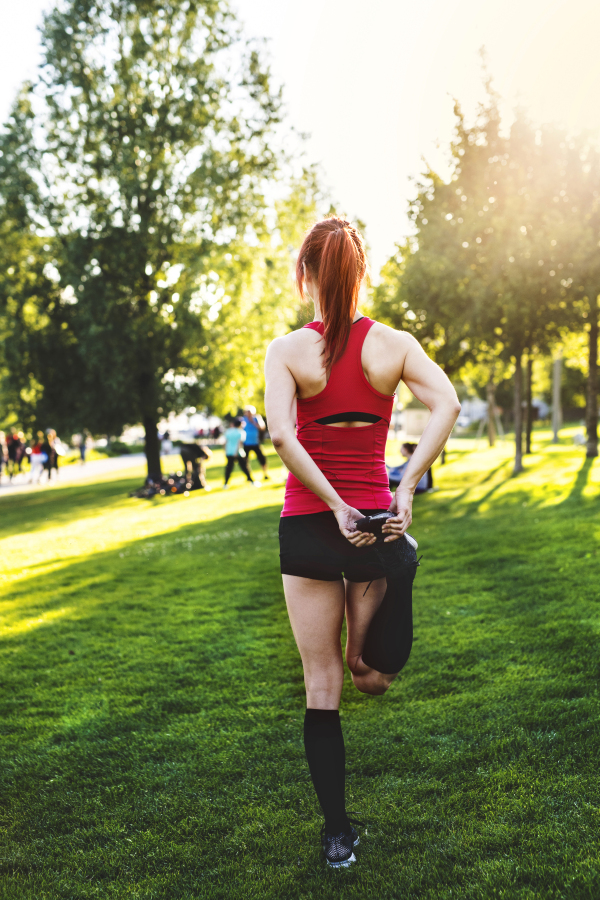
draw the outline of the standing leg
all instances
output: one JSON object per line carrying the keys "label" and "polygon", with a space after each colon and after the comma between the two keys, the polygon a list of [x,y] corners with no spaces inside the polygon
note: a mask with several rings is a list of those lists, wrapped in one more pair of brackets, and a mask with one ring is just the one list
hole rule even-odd
{"label": "standing leg", "polygon": [[268,464],[267,459],[260,446],[258,444],[256,450],[256,455],[259,463],[262,469],[264,481],[269,479],[268,472]]}
{"label": "standing leg", "polygon": [[248,457],[237,456],[237,460],[242,471],[246,476],[247,480],[251,483],[253,483],[252,477],[248,468]]}
{"label": "standing leg", "polygon": [[226,486],[233,470],[234,465],[236,457],[232,456],[227,456],[227,462],[225,472],[225,486]]}
{"label": "standing leg", "polygon": [[331,834],[351,831],[345,808],[345,750],[338,710],[343,682],[343,663],[340,638],[345,604],[343,581],[321,581],[283,574],[284,589],[291,625],[303,663],[307,700],[304,728],[305,750],[314,787],[325,818],[326,831]]}
{"label": "standing leg", "polygon": [[204,460],[197,460],[195,470],[197,474],[197,477],[202,488],[207,489],[206,480],[206,476]]}

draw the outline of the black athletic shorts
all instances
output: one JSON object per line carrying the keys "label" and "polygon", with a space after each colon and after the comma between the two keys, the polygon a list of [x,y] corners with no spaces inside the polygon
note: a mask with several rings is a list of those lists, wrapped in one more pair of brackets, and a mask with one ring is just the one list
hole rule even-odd
{"label": "black athletic shorts", "polygon": [[[319,513],[281,517],[279,529],[281,573],[318,580],[339,581],[344,577],[350,582],[368,582],[384,576],[383,568],[374,551],[374,546],[358,548],[349,542],[341,533],[333,512],[326,511]],[[365,515],[373,515],[384,510],[360,510]]]}
{"label": "black athletic shorts", "polygon": [[259,444],[244,444],[244,449],[248,458],[249,458],[249,452],[253,450],[255,454],[258,461],[261,466],[264,466],[266,462],[265,456]]}

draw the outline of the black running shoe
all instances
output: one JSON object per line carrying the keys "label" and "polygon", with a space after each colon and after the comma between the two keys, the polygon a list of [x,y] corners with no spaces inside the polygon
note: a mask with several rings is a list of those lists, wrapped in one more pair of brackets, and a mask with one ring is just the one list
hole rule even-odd
{"label": "black running shoe", "polygon": [[347,834],[343,832],[335,835],[325,832],[325,827],[323,826],[321,837],[324,854],[328,866],[335,868],[346,867],[352,864],[356,859],[353,849],[355,844],[353,834]]}
{"label": "black running shoe", "polygon": [[342,832],[336,835],[331,834],[326,832],[324,824],[321,830],[321,840],[323,849],[327,864],[332,867],[347,867],[357,860],[352,849],[359,844],[360,840],[359,835],[355,828],[351,825],[350,833]]}

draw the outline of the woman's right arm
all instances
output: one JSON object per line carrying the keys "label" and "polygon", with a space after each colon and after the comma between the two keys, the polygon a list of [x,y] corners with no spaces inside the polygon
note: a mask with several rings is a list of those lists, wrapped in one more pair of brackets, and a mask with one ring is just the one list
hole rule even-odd
{"label": "woman's right arm", "polygon": [[270,435],[276,451],[290,472],[328,506],[336,517],[342,533],[354,546],[364,546],[374,542],[375,536],[357,531],[354,523],[363,516],[361,512],[345,503],[298,440],[296,434],[296,383],[285,360],[287,356],[285,338],[277,338],[268,348],[265,363],[266,390],[265,395],[265,408]]}

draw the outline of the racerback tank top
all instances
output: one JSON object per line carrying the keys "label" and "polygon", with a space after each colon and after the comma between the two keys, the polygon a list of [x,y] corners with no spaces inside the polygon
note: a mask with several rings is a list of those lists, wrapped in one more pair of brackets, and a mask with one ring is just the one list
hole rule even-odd
{"label": "racerback tank top", "polygon": [[[384,395],[371,386],[363,371],[361,360],[362,347],[368,331],[376,323],[366,316],[352,324],[347,346],[342,356],[331,368],[329,379],[324,389],[313,397],[297,400],[297,438],[344,501],[358,509],[387,509],[392,499],[385,462],[385,449],[393,405],[394,395]],[[290,472],[287,480],[285,498],[282,516],[302,515],[327,511],[329,507]],[[350,427],[320,424],[317,420],[351,411],[380,416],[379,421],[369,425]],[[322,322],[312,322],[305,326],[323,334],[324,328]]]}

